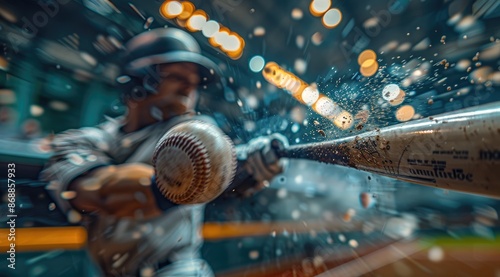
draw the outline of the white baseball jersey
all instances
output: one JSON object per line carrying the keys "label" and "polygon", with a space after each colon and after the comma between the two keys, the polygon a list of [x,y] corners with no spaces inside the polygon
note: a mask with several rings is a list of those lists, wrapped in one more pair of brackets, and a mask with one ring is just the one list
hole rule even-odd
{"label": "white baseball jersey", "polygon": [[[101,214],[84,214],[82,223],[88,230],[88,248],[91,255],[106,276],[148,276],[152,272],[156,272],[155,276],[213,276],[213,272],[205,261],[201,259],[199,250],[202,245],[201,228],[203,223],[204,205],[182,205],[171,208],[158,217],[150,220],[123,219]],[[152,163],[152,156],[156,143],[172,126],[186,120],[193,119],[193,116],[181,116],[166,122],[160,122],[131,133],[125,133],[120,130],[122,119],[109,119],[99,126],[66,131],[57,136],[53,142],[54,154],[41,176],[43,180],[50,181],[47,189],[56,200],[58,207],[67,213],[73,209],[61,195],[71,181],[90,170],[103,165],[131,163]],[[203,117],[195,117],[197,119],[208,120]],[[209,117],[208,121],[213,122]]]}

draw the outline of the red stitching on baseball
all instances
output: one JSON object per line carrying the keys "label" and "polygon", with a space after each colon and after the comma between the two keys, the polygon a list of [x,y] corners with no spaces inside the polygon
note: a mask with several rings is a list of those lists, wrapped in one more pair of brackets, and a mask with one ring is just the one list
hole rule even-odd
{"label": "red stitching on baseball", "polygon": [[174,192],[167,192],[165,188],[160,189],[161,192],[174,202],[186,202],[194,199],[204,192],[210,180],[210,160],[208,156],[208,152],[201,141],[198,140],[195,136],[183,133],[172,134],[171,138],[167,139],[159,148],[161,152],[166,147],[175,147],[187,154],[193,166],[192,187],[199,188],[186,191],[181,194],[174,195]]}
{"label": "red stitching on baseball", "polygon": [[[200,195],[204,193],[211,181],[211,170],[212,166],[208,151],[203,142],[193,135],[182,132],[170,134],[168,138],[160,142],[157,146],[153,157],[153,161],[156,176],[160,177],[158,181],[160,192],[172,201],[178,203],[191,203],[196,202]],[[159,175],[157,171],[157,162],[164,149],[169,147],[174,147],[186,153],[193,166],[193,175],[191,181],[191,189],[181,194],[175,194],[176,192],[168,192],[166,187],[160,184],[166,183],[165,172]],[[230,179],[223,179],[225,183],[233,179],[236,172],[236,166],[229,166],[228,176],[222,176]],[[226,134],[222,133],[222,137],[228,144],[233,145],[232,141]],[[237,158],[234,149],[232,152],[232,165],[236,165]],[[202,121],[196,121],[203,125],[211,127],[211,125]],[[169,162],[162,159],[162,163]],[[165,159],[169,157],[161,157]]]}

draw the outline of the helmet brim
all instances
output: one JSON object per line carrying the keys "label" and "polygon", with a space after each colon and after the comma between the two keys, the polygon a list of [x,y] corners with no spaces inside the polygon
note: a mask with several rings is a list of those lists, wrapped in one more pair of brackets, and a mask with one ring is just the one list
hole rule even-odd
{"label": "helmet brim", "polygon": [[197,53],[185,51],[174,51],[166,53],[139,58],[129,63],[126,69],[128,73],[136,77],[142,77],[151,74],[152,66],[162,64],[167,64],[184,62],[196,64],[199,68],[200,86],[209,86],[220,84],[221,88],[224,87],[225,83],[222,72],[221,72],[219,67],[213,61],[202,55]]}

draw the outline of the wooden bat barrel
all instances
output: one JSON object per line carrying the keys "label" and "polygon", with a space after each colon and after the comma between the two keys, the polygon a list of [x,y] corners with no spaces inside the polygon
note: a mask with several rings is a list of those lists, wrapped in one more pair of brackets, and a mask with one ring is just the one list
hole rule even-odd
{"label": "wooden bat barrel", "polygon": [[296,145],[286,148],[281,147],[278,142],[274,143],[274,149],[280,157],[314,160],[321,162],[346,166],[418,184],[493,197],[500,198],[500,102],[483,105],[386,127],[354,136],[324,142]]}

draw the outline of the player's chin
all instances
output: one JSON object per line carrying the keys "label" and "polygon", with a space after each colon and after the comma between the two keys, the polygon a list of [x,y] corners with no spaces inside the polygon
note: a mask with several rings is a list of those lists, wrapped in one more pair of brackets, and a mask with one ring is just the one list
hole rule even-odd
{"label": "player's chin", "polygon": [[175,97],[177,98],[172,98],[165,102],[159,104],[164,104],[156,106],[160,109],[163,114],[163,118],[166,119],[171,118],[169,117],[181,115],[194,111],[194,102],[190,99],[186,97]]}
{"label": "player's chin", "polygon": [[185,114],[192,110],[191,107],[182,103],[179,103],[175,105],[171,105],[168,107],[166,107],[166,113],[172,116],[176,116]]}

